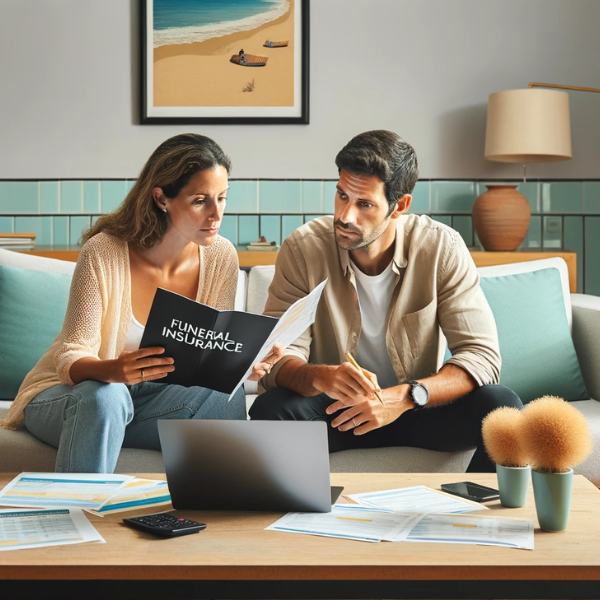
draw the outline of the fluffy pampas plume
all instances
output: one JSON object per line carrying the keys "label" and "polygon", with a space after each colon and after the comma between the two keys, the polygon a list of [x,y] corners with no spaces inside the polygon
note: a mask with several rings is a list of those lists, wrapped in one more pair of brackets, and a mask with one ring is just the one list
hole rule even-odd
{"label": "fluffy pampas plume", "polygon": [[522,413],[519,409],[508,407],[503,407],[493,411],[486,416],[482,423],[482,432],[485,448],[492,461],[502,466],[509,467],[525,467],[528,463],[527,454],[523,446],[522,421]]}
{"label": "fluffy pampas plume", "polygon": [[527,404],[522,412],[523,422],[523,445],[531,463],[532,468],[540,472],[557,473],[563,473],[581,463],[592,452],[592,443],[589,427],[583,414],[561,398],[550,396],[545,396]]}

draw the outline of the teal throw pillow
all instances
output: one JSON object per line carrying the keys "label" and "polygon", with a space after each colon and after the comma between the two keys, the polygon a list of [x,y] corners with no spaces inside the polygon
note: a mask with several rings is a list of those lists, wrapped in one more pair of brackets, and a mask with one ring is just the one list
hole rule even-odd
{"label": "teal throw pillow", "polygon": [[545,395],[554,395],[569,400],[580,400],[589,398],[583,379],[568,324],[559,271],[553,267],[535,271],[510,275],[481,278],[481,287],[491,307],[497,325],[502,363],[500,383],[514,390],[525,403]]}
{"label": "teal throw pillow", "polygon": [[72,275],[28,270],[6,265],[0,265],[0,399],[11,400],[15,397],[19,387],[27,373],[33,368],[61,330],[67,306]]}

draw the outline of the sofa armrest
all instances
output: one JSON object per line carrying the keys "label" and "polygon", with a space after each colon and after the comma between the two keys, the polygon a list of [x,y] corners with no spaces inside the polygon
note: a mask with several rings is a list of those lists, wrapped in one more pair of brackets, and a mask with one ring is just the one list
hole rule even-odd
{"label": "sofa armrest", "polygon": [[572,332],[574,344],[585,383],[591,398],[600,401],[600,297],[584,294],[571,294],[573,317],[573,327]]}

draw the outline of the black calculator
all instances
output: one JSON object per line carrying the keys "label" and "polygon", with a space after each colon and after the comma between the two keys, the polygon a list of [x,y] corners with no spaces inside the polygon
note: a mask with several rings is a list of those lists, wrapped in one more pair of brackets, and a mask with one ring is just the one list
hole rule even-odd
{"label": "black calculator", "polygon": [[177,536],[181,536],[199,532],[207,528],[206,524],[193,521],[168,513],[159,513],[136,517],[124,518],[123,521],[128,526],[142,530],[155,535],[172,537]]}

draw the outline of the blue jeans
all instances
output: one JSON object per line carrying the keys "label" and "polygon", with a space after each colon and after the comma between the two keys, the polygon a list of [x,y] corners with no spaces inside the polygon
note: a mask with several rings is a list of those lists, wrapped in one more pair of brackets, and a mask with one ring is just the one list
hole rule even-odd
{"label": "blue jeans", "polygon": [[56,385],[38,394],[25,408],[24,425],[33,436],[58,449],[55,472],[77,472],[110,473],[114,471],[121,447],[126,447],[160,450],[157,419],[246,419],[245,395],[242,387],[228,403],[226,394],[199,387],[186,387],[170,384],[147,382],[131,385],[87,380],[73,386],[65,385]]}

